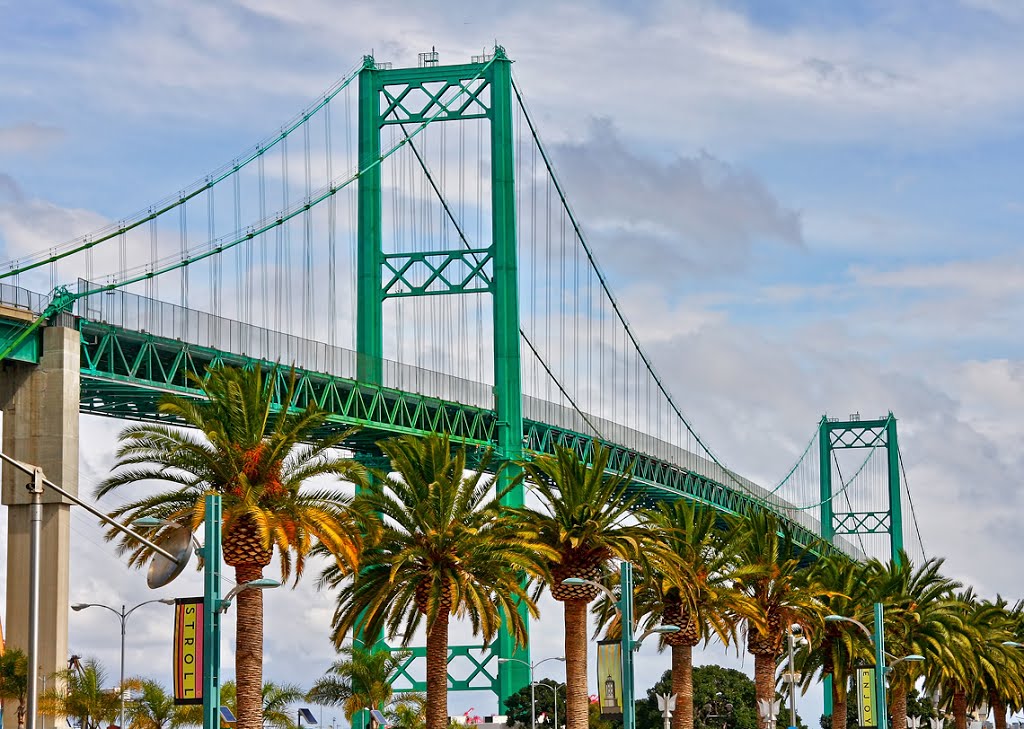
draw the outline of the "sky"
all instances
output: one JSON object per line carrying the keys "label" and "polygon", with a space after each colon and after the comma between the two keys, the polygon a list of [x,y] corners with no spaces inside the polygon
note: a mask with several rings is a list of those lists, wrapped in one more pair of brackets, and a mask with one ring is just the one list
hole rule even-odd
{"label": "sky", "polygon": [[[630,319],[670,388],[719,455],[742,474],[764,483],[776,482],[796,459],[822,414],[896,413],[908,480],[927,554],[946,558],[946,572],[985,595],[1024,598],[1024,574],[1014,556],[1024,518],[1018,414],[1024,404],[1024,351],[1016,335],[1024,318],[1024,76],[1024,7],[1013,0],[686,2],[360,2],[228,0],[219,3],[54,1],[46,5],[0,1],[0,261],[66,241],[159,200],[273,132],[372,52],[380,60],[415,66],[417,53],[436,47],[443,62],[462,62],[497,42],[506,48],[571,199]],[[333,659],[325,631],[332,605],[307,582],[267,594],[266,678],[310,683]],[[151,598],[139,573],[125,573],[89,519],[74,517],[73,600],[133,604]],[[130,620],[128,670],[169,680],[169,613],[158,605],[142,607]],[[118,660],[114,617],[94,609],[71,615],[71,647],[114,668]],[[110,467],[118,422],[83,417],[82,490],[102,479]],[[534,634],[533,660],[559,655],[559,607],[548,600]],[[668,668],[668,657],[645,645],[637,664],[641,694]],[[451,712],[493,712],[493,698],[481,694],[452,697]],[[752,670],[751,657],[711,647],[696,658]],[[189,573],[159,596],[199,591],[199,577]],[[811,689],[801,713],[818,716],[821,690]],[[537,674],[561,678],[554,660]]]}

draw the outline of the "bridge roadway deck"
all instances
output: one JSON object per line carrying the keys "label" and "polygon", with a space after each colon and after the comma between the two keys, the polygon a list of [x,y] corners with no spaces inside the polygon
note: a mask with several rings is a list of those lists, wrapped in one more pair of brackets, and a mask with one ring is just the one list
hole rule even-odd
{"label": "bridge roadway deck", "polygon": [[[482,447],[494,444],[495,419],[489,386],[392,362],[385,362],[383,386],[360,383],[354,377],[356,353],[118,291],[114,294],[80,300],[74,315],[63,314],[82,334],[80,412],[124,419],[159,421],[156,405],[163,393],[197,394],[186,374],[202,374],[207,366],[217,363],[241,365],[259,361],[269,366],[287,356],[294,364],[298,385],[295,407],[313,400],[328,413],[325,433],[360,426],[348,445],[354,451],[371,457],[377,454],[376,441],[398,433],[448,432],[465,443]],[[621,469],[632,463],[634,488],[644,494],[645,502],[686,497],[740,515],[762,506],[771,509],[790,525],[798,541],[807,545],[819,535],[817,520],[751,482],[694,453],[638,431],[593,417],[585,418],[570,408],[528,397],[524,399],[524,448],[532,453],[551,453],[556,444],[571,447],[586,457],[595,438],[611,450],[610,468]],[[279,397],[284,394],[290,372],[280,368],[274,385]],[[837,539],[835,547],[857,558],[860,552],[849,542]],[[25,325],[9,318],[3,321],[9,330]]]}

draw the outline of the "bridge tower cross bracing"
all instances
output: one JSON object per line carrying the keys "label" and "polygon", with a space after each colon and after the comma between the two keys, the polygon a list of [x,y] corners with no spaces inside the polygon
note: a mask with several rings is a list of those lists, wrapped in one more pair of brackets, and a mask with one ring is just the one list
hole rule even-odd
{"label": "bridge tower cross bracing", "polygon": [[[361,172],[358,189],[356,349],[358,380],[383,385],[383,305],[388,298],[489,293],[493,298],[494,406],[497,421],[495,447],[499,459],[512,462],[522,456],[523,426],[513,144],[511,62],[499,45],[490,60],[482,63],[397,69],[382,68],[368,55],[359,76],[358,128],[358,159]],[[386,253],[383,246],[381,175],[381,130],[389,124],[417,125],[428,121],[460,121],[485,118],[490,126],[491,188],[491,244],[458,249]],[[508,630],[502,627],[493,657],[514,660],[499,662],[494,688],[503,712],[508,698],[529,682],[529,648],[517,647]],[[402,276],[410,267],[424,266],[435,272],[454,261],[461,261],[471,274],[452,284],[442,276],[433,279],[433,286],[418,285]],[[522,506],[525,492],[521,484],[504,496],[505,505]],[[450,89],[461,92],[457,103],[446,107],[444,100]],[[501,474],[504,484],[515,475],[509,468]],[[452,689],[467,688],[453,678]],[[519,612],[528,625],[525,606]]]}
{"label": "bridge tower cross bracing", "polygon": [[[898,563],[904,546],[899,454],[896,419],[890,411],[887,417],[870,420],[840,420],[823,417],[819,424],[821,527],[821,536],[830,543],[836,535],[860,535],[889,534],[890,559]],[[886,503],[863,511],[841,511],[836,509],[836,495],[832,475],[833,455],[835,451],[854,449],[870,449],[885,448],[887,466]]]}

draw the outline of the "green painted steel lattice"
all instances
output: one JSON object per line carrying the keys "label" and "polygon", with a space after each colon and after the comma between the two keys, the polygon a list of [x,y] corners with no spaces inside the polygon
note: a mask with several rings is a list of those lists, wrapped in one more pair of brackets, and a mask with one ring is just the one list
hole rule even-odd
{"label": "green painted steel lattice", "polygon": [[[822,538],[831,541],[835,535],[889,534],[890,558],[898,562],[904,546],[899,461],[896,420],[891,411],[887,417],[873,420],[833,420],[823,417],[819,425],[819,445],[821,520]],[[884,509],[864,511],[840,511],[835,509],[832,476],[833,453],[840,450],[885,448],[887,460],[887,503]]]}

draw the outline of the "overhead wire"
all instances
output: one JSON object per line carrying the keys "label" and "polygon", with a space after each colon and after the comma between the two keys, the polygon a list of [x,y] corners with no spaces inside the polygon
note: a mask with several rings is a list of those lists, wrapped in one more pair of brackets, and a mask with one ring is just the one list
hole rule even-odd
{"label": "overhead wire", "polygon": [[0,280],[29,271],[41,266],[54,263],[67,257],[93,248],[164,214],[184,205],[190,200],[204,192],[207,187],[217,184],[257,159],[285,139],[309,118],[328,103],[357,78],[362,65],[353,69],[337,82],[319,99],[285,125],[277,135],[264,140],[200,180],[183,188],[173,195],[151,206],[147,210],[124,219],[115,225],[106,227],[43,252],[16,259],[30,262],[25,265],[14,266],[0,273]]}

